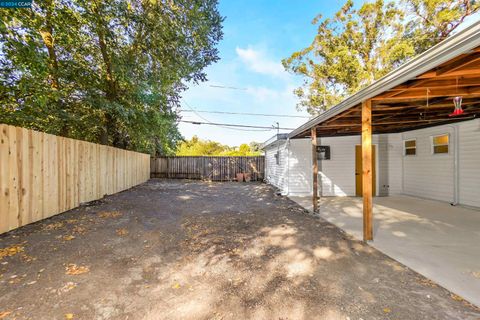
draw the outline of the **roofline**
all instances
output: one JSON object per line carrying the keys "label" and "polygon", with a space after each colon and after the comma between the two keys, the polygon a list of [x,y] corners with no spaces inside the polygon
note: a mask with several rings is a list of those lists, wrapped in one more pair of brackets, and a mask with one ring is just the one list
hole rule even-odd
{"label": "roofline", "polygon": [[338,104],[322,113],[289,133],[288,137],[292,138],[320,123],[338,114],[380,94],[392,88],[416,77],[450,60],[479,46],[480,44],[480,21],[478,21],[456,34],[446,39],[412,59],[360,91],[347,98]]}
{"label": "roofline", "polygon": [[260,147],[260,149],[264,150],[265,149],[269,146],[278,141],[283,140],[287,140],[288,138],[288,134],[286,133],[280,133],[282,134],[277,134],[273,136],[264,142]]}

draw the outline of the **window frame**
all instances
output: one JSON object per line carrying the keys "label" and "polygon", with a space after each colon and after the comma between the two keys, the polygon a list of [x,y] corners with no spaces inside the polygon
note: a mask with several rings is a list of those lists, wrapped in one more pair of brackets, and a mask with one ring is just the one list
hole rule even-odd
{"label": "window frame", "polygon": [[[450,133],[441,133],[443,134],[432,135],[431,138],[431,154],[435,156],[438,155],[449,155],[450,153],[451,147],[450,149],[451,142],[450,137]],[[441,144],[435,145],[435,138],[442,137],[444,136],[447,136],[448,142],[447,144]],[[438,146],[447,146],[447,152],[444,152],[436,153],[434,148]]]}
{"label": "window frame", "polygon": [[[406,157],[413,157],[417,156],[417,140],[416,138],[412,138],[410,139],[404,139],[403,142],[403,155]],[[415,143],[415,147],[408,147],[406,146],[406,142],[410,142],[408,141],[414,141]],[[415,149],[415,154],[407,154],[407,149]]]}

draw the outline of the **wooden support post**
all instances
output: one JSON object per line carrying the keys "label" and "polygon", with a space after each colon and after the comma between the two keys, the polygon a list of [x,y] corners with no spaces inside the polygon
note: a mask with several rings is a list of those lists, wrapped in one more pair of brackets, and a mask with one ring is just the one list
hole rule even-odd
{"label": "wooden support post", "polygon": [[318,212],[318,168],[317,153],[316,149],[317,143],[317,138],[316,127],[311,128],[312,153],[312,167],[313,181],[312,179],[313,189],[312,199],[313,203],[313,210],[314,212]]}
{"label": "wooden support post", "polygon": [[372,118],[371,111],[372,107],[371,100],[362,102],[362,173],[363,205],[363,237],[364,241],[373,240],[373,230],[372,197],[372,143]]}

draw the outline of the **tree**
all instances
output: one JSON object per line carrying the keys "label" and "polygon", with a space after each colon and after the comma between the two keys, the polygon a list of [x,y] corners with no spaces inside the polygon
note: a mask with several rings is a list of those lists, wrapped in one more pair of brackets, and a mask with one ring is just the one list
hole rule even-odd
{"label": "tree", "polygon": [[219,155],[229,149],[229,147],[213,141],[207,140],[200,140],[197,136],[193,136],[190,140],[186,140],[179,143],[177,147],[176,156],[208,156]]}
{"label": "tree", "polygon": [[406,36],[411,39],[415,46],[416,53],[421,53],[446,38],[462,24],[468,16],[472,15],[480,10],[480,1],[476,0],[403,0],[410,17],[410,21],[406,30],[408,31]]}
{"label": "tree", "polygon": [[322,112],[375,81],[415,55],[441,40],[456,29],[468,15],[478,11],[478,0],[449,1],[445,0],[405,0],[400,7],[396,3],[380,0],[364,3],[359,9],[355,9],[353,1],[349,0],[333,18],[324,20],[319,15],[313,20],[313,24],[318,24],[317,34],[310,46],[283,60],[283,65],[287,70],[304,78],[303,86],[295,90],[295,94],[300,98],[297,108],[306,110],[313,115]]}
{"label": "tree", "polygon": [[187,82],[196,83],[207,80],[203,68],[219,60],[216,45],[222,37],[221,23],[223,19],[217,9],[217,0],[175,0],[141,1],[119,0],[49,0],[36,2],[32,10],[0,10],[0,62],[3,67],[0,82],[0,97],[2,122],[75,138],[141,151],[162,154],[173,153],[180,138],[175,109]]}
{"label": "tree", "polygon": [[178,143],[176,154],[178,156],[256,156],[261,154],[261,152],[257,150],[252,150],[249,144],[241,144],[238,148],[220,144],[221,143],[213,141],[200,139],[196,136],[194,136],[189,140],[185,140]]}
{"label": "tree", "polygon": [[230,150],[221,153],[221,155],[230,156],[257,156],[261,155],[261,151],[252,149],[252,143],[250,144],[242,144],[237,148],[235,148],[235,147]]}

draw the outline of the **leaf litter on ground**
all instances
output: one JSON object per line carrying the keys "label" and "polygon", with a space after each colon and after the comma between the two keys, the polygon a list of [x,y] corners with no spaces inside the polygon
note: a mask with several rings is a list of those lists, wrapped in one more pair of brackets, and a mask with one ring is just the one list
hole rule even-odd
{"label": "leaf litter on ground", "polygon": [[129,231],[128,230],[124,228],[121,228],[116,230],[116,234],[119,236],[124,236],[128,235]]}
{"label": "leaf litter on ground", "polygon": [[99,213],[99,217],[104,218],[116,218],[122,216],[122,213],[118,211],[104,211]]}
{"label": "leaf litter on ground", "polygon": [[24,251],[24,246],[17,244],[4,248],[0,248],[0,259],[1,261],[4,257],[8,257],[15,256],[15,255]]}
{"label": "leaf litter on ground", "polygon": [[66,268],[66,274],[69,275],[78,275],[86,273],[88,273],[90,270],[88,266],[78,266],[75,264],[68,264]]}

